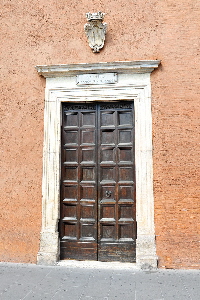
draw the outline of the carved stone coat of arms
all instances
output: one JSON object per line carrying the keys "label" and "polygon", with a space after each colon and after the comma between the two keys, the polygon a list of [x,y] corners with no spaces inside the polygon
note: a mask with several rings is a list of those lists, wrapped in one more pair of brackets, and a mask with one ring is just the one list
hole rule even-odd
{"label": "carved stone coat of arms", "polygon": [[106,23],[102,23],[105,14],[101,13],[103,12],[99,12],[97,13],[87,13],[86,16],[89,23],[86,23],[84,27],[85,33],[86,33],[89,45],[93,50],[93,52],[100,52],[100,49],[102,49],[104,45],[106,31],[107,29],[107,25]]}

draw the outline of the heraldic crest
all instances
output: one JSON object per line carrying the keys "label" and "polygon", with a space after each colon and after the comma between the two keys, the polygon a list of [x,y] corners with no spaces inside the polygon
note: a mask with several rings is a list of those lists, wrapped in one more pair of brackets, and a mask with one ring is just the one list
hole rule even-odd
{"label": "heraldic crest", "polygon": [[93,52],[100,52],[100,49],[102,49],[104,45],[106,31],[107,29],[107,25],[106,23],[102,23],[104,18],[105,13],[100,12],[94,13],[89,13],[91,12],[85,14],[89,23],[86,23],[84,26],[85,33],[86,33],[89,45],[93,50]]}

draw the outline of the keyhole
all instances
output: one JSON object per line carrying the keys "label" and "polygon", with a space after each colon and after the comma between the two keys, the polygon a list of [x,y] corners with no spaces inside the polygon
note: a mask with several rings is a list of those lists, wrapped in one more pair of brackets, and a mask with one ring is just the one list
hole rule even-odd
{"label": "keyhole", "polygon": [[111,197],[111,193],[113,192],[109,191],[106,191],[106,195],[107,199],[109,197]]}

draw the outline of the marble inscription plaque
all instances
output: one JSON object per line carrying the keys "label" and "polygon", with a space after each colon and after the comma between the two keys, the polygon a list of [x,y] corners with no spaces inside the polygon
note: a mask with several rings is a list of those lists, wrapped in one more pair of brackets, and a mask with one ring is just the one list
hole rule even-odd
{"label": "marble inscription plaque", "polygon": [[77,85],[95,85],[108,84],[112,84],[117,82],[117,73],[101,73],[99,74],[85,74],[77,75],[76,77],[77,81]]}

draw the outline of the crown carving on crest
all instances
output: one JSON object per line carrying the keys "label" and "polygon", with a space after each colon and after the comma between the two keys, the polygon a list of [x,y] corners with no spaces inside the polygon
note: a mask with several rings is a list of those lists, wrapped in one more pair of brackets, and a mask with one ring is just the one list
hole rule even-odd
{"label": "crown carving on crest", "polygon": [[87,13],[86,12],[86,16],[88,21],[98,20],[103,21],[105,15],[106,14],[101,12],[93,13],[89,13],[91,12]]}

